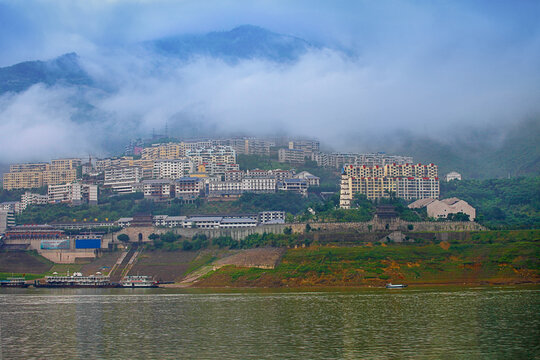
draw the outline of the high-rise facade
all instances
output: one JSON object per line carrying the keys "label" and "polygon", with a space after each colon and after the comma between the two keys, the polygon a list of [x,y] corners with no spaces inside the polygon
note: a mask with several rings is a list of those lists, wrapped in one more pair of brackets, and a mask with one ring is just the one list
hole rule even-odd
{"label": "high-rise facade", "polygon": [[426,165],[418,164],[404,164],[402,165],[392,164],[382,166],[352,165],[346,165],[343,170],[341,181],[340,200],[340,206],[343,208],[350,208],[354,195],[358,193],[366,195],[368,199],[372,200],[380,198],[388,198],[393,194],[397,197],[409,200],[427,198],[433,198],[437,199],[439,196],[439,182],[437,165],[431,164]]}

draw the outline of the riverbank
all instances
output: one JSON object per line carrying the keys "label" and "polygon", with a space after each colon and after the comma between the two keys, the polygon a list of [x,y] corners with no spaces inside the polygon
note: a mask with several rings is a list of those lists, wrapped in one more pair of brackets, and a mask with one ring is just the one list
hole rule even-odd
{"label": "riverbank", "polygon": [[[275,247],[256,247],[248,249],[231,249],[214,244],[197,251],[168,251],[149,247],[136,258],[129,273],[149,275],[160,281],[173,282],[166,287],[180,288],[187,287],[210,288],[294,288],[355,287],[381,287],[390,282],[419,286],[462,285],[495,285],[540,284],[540,230],[518,230],[514,231],[489,231],[450,237],[451,241],[440,241],[437,237],[438,233],[426,234],[422,233],[414,234],[410,241],[395,243],[388,239],[383,242],[344,243],[337,233],[333,243],[322,243],[314,242],[309,245],[292,245],[297,248]],[[121,253],[115,252],[107,253],[93,262],[82,264],[54,264],[33,252],[0,252],[0,278],[24,274],[28,280],[39,278],[54,272],[62,273],[78,271],[88,275],[97,271],[107,274],[114,266]]]}
{"label": "riverbank", "polygon": [[367,244],[363,246],[346,247],[328,246],[315,246],[287,250],[278,265],[273,269],[248,268],[231,265],[214,270],[201,277],[193,286],[202,287],[366,287],[380,287],[389,282],[421,286],[442,285],[495,285],[536,284],[540,283],[540,247],[537,241],[513,241],[511,242],[478,244],[458,243],[452,244],[445,242],[420,245],[386,244]]}

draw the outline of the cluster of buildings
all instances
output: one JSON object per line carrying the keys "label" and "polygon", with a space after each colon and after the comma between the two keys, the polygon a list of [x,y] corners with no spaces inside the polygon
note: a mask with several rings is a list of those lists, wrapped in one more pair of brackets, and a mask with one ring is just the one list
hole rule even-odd
{"label": "cluster of buildings", "polygon": [[390,164],[370,165],[349,164],[345,165],[342,172],[340,188],[340,206],[343,208],[350,208],[356,193],[364,194],[368,199],[373,200],[381,198],[388,198],[393,196],[407,200],[430,198],[438,199],[439,195],[439,186],[438,169],[437,165],[432,164],[422,165],[424,164],[394,163]]}
{"label": "cluster of buildings", "polygon": [[[120,194],[142,192],[146,198],[158,201],[176,198],[189,203],[200,197],[207,197],[211,200],[233,198],[247,192],[260,193],[269,193],[279,191],[293,191],[306,195],[309,186],[319,186],[319,178],[306,172],[297,173],[287,170],[255,170],[241,171],[237,162],[237,154],[252,154],[269,156],[271,147],[275,146],[276,142],[271,140],[251,138],[216,139],[215,140],[172,142],[143,147],[138,143],[133,144],[132,152],[138,155],[101,159],[90,159],[85,163],[80,159],[56,159],[49,163],[15,164],[11,165],[9,173],[3,175],[3,187],[7,190],[47,187],[47,194],[43,195],[29,191],[22,195],[20,201],[0,204],[0,208],[17,214],[25,210],[27,206],[54,203],[67,203],[73,205],[79,205],[85,203],[92,205],[98,203],[98,187]],[[319,147],[318,141],[290,141],[289,146],[300,151],[318,151]]]}
{"label": "cluster of buildings", "polygon": [[4,190],[38,188],[50,185],[55,185],[73,182],[77,179],[77,170],[81,163],[81,159],[58,159],[53,160],[49,163],[37,163],[11,164],[9,173],[4,173],[3,178],[3,186]]}

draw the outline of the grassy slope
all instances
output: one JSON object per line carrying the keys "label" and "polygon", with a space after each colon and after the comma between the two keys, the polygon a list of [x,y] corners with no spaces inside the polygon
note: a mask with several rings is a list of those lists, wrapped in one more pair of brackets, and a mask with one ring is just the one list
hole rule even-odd
{"label": "grassy slope", "polygon": [[271,287],[286,286],[380,286],[387,282],[415,284],[460,283],[505,283],[540,282],[540,231],[529,231],[507,232],[501,231],[477,236],[468,242],[413,245],[366,246],[346,247],[318,246],[288,250],[278,267],[273,270],[237,268],[230,266],[211,273],[199,283],[199,286],[267,286]]}

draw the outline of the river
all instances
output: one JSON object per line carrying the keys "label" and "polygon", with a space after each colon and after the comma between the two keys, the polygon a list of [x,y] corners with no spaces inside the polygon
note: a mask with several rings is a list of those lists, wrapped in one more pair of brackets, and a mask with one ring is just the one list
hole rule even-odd
{"label": "river", "polygon": [[410,288],[399,290],[373,289],[318,291],[271,290],[217,292],[205,290],[143,289],[0,289],[0,359],[6,359],[235,359],[389,359],[400,358],[423,359],[495,359],[540,358],[540,287],[482,287],[440,288]]}

